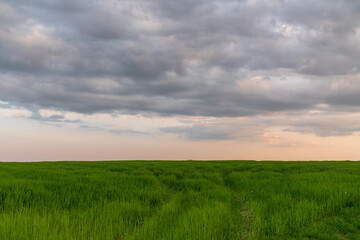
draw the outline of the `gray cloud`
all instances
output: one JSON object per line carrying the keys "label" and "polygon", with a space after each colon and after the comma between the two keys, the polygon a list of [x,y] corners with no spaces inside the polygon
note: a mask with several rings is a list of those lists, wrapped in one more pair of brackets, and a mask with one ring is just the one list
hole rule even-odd
{"label": "gray cloud", "polygon": [[250,142],[257,141],[261,139],[266,127],[261,121],[252,120],[250,121],[242,121],[230,122],[222,120],[218,120],[205,123],[198,123],[186,126],[176,126],[160,128],[159,131],[163,133],[174,134],[182,138],[195,141],[200,140],[235,140],[245,142]]}
{"label": "gray cloud", "polygon": [[12,107],[6,102],[0,102],[0,109],[3,108],[7,109]]}
{"label": "gray cloud", "polygon": [[[333,86],[340,82],[355,82],[348,77],[356,78],[359,73],[360,57],[359,37],[360,21],[359,13],[360,4],[355,1],[267,1],[198,0],[194,1],[137,0],[128,2],[68,0],[34,1],[15,0],[0,3],[0,100],[35,111],[41,108],[45,108],[89,114],[101,112],[112,113],[205,116],[224,117],[267,115],[280,112],[310,110],[319,104],[329,104],[329,111],[340,111],[359,106],[360,89],[343,87],[335,91]],[[227,134],[213,132],[200,126],[195,126],[189,129],[163,129],[163,131],[185,131],[190,138],[228,138]],[[54,116],[46,119],[33,115],[33,119],[44,121],[62,121],[61,116]]]}
{"label": "gray cloud", "polygon": [[177,127],[173,127],[161,128],[160,131],[166,133],[173,133],[185,138],[192,140],[226,140],[233,139],[233,138],[228,132],[224,132],[220,130],[215,128],[215,129],[207,127],[200,125],[195,125],[193,126]]}
{"label": "gray cloud", "polygon": [[326,121],[309,121],[301,123],[296,124],[293,126],[284,129],[285,131],[289,131],[303,133],[313,134],[321,137],[340,136],[349,136],[355,134],[355,133],[360,131],[360,126],[357,122],[351,121],[351,122],[344,120],[346,121],[328,121],[324,120]]}
{"label": "gray cloud", "polygon": [[33,111],[35,112],[32,112],[31,116],[26,118],[28,118],[34,120],[45,122],[49,122],[64,123],[81,123],[81,120],[79,119],[72,120],[66,119],[64,115],[60,114],[53,114],[48,116],[44,116],[39,113],[38,111]]}
{"label": "gray cloud", "polygon": [[189,121],[182,122],[187,125],[166,127],[158,129],[161,133],[173,134],[181,138],[194,141],[219,140],[235,140],[241,142],[249,142],[258,141],[266,142],[271,145],[281,147],[302,145],[306,143],[290,137],[282,136],[278,134],[279,129],[286,132],[292,132],[315,135],[319,137],[327,137],[350,136],[360,133],[360,125],[358,122],[358,115],[351,113],[344,115],[337,113],[322,113],[302,114],[297,112],[292,114],[280,114],[269,116],[246,117],[238,120],[231,118],[230,119],[218,118],[211,120],[196,121],[196,123]]}
{"label": "gray cloud", "polygon": [[110,126],[104,126],[86,125],[80,125],[79,128],[81,129],[93,131],[98,131],[107,132],[112,134],[123,135],[146,135],[150,134],[148,132],[132,130],[133,129],[115,129]]}

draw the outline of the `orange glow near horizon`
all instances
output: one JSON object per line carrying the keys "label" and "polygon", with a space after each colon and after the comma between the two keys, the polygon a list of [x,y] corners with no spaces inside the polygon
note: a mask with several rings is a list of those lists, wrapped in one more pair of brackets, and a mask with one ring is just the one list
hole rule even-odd
{"label": "orange glow near horizon", "polygon": [[[82,130],[77,128],[52,126],[40,124],[35,121],[31,121],[20,118],[15,119],[7,118],[13,125],[13,130],[2,126],[0,138],[0,161],[26,161],[101,160],[184,160],[192,159],[197,160],[358,160],[360,155],[360,139],[356,136],[320,137],[313,134],[306,134],[284,131],[280,128],[270,128],[258,138],[248,141],[232,139],[214,140],[194,140],[175,135],[158,133],[148,134],[114,134],[109,132]],[[144,119],[140,121],[154,121],[154,119]],[[176,120],[167,119],[170,124]],[[192,119],[195,123],[198,119]]]}

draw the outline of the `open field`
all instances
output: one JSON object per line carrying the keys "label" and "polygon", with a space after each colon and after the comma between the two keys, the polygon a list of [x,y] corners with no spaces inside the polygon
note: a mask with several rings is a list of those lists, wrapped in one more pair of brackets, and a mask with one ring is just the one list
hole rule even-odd
{"label": "open field", "polygon": [[206,162],[123,161],[121,162],[54,162],[32,163],[0,163],[0,240],[34,239],[39,240],[64,239],[144,239],[148,240],[189,239],[360,239],[360,162],[272,162],[228,161]]}

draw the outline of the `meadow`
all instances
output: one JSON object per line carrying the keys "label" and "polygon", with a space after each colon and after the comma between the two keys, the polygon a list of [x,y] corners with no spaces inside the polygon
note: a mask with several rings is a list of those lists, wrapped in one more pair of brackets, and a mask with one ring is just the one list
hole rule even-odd
{"label": "meadow", "polygon": [[107,162],[50,162],[28,163],[0,163],[0,240],[58,240],[85,239],[109,240],[120,239],[164,240],[259,239],[360,239],[360,162],[266,162],[244,161],[109,161]]}

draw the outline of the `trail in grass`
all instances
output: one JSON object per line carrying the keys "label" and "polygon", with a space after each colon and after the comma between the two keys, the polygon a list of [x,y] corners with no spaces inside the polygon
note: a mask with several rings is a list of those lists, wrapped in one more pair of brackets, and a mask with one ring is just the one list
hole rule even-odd
{"label": "trail in grass", "polygon": [[242,220],[250,223],[246,230],[251,233],[247,238],[264,239],[359,239],[360,201],[359,189],[360,177],[351,167],[352,163],[344,164],[336,163],[310,163],[301,165],[286,163],[277,164],[269,163],[257,164],[249,169],[238,169],[228,174],[226,180],[228,186],[234,191],[234,195],[240,196],[240,200],[250,214],[251,221]]}
{"label": "trail in grass", "polygon": [[229,206],[231,198],[231,195],[227,188],[223,186],[220,177],[217,182],[215,183],[209,178],[198,176],[194,178],[183,177],[187,175],[182,172],[182,176],[177,174],[163,177],[164,181],[168,188],[172,190],[173,196],[169,202],[163,206],[157,214],[146,220],[142,226],[136,230],[131,239],[212,239],[234,239],[235,233],[230,229],[233,225]]}

